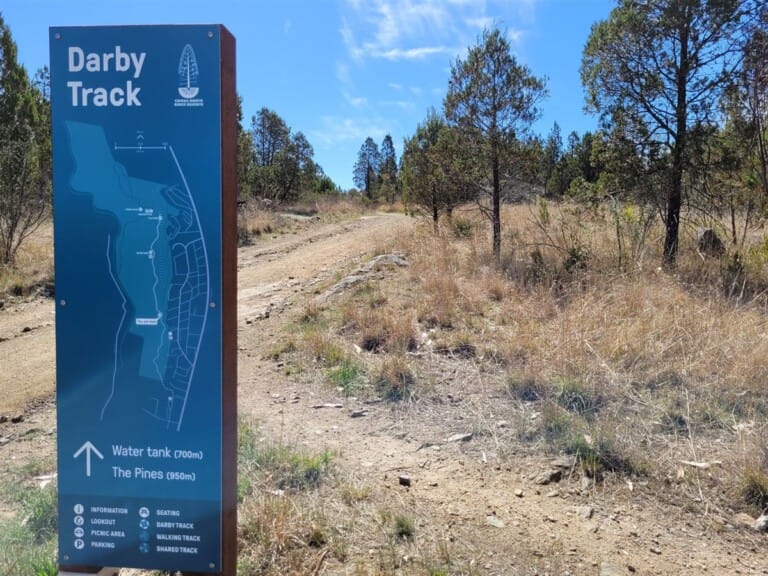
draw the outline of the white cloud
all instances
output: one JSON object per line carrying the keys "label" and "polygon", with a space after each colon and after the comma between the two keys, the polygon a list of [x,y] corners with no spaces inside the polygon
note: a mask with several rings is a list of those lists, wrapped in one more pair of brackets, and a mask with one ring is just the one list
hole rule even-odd
{"label": "white cloud", "polygon": [[470,28],[481,30],[492,26],[494,22],[493,18],[486,16],[482,16],[478,17],[470,17],[465,20],[466,25]]}
{"label": "white cloud", "polygon": [[327,146],[331,146],[349,142],[362,142],[369,136],[378,141],[391,131],[384,120],[380,118],[355,118],[332,116],[325,116],[321,118],[321,129],[310,131],[311,141]]}
{"label": "white cloud", "polygon": [[404,111],[410,111],[414,109],[415,104],[413,101],[405,100],[385,100],[381,102],[382,106],[394,107]]}
{"label": "white cloud", "polygon": [[342,90],[342,94],[346,102],[352,106],[356,108],[362,108],[368,105],[368,100],[366,97],[354,96],[346,90]]}
{"label": "white cloud", "polygon": [[519,43],[523,36],[525,27],[533,23],[536,4],[538,0],[346,0],[340,32],[349,54],[354,60],[360,62],[366,59],[383,59],[395,61],[425,60],[438,55],[458,55],[463,47],[473,43],[479,30],[499,22],[501,26],[514,22],[517,26],[508,28],[508,37],[512,42]]}
{"label": "white cloud", "polygon": [[423,60],[430,56],[437,54],[453,54],[455,49],[442,46],[425,46],[425,47],[406,49],[401,49],[395,48],[384,51],[378,51],[370,52],[371,56],[393,61],[406,60]]}

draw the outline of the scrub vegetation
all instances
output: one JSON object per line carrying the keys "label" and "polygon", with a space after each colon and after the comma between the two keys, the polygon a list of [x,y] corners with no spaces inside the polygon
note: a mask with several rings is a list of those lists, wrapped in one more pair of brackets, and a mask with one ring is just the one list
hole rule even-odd
{"label": "scrub vegetation", "polygon": [[[586,40],[581,71],[589,108],[601,118],[599,131],[562,136],[556,123],[546,137],[530,132],[546,96],[546,80],[516,61],[503,30],[486,29],[466,54],[453,61],[442,111],[432,110],[406,141],[399,162],[390,135],[380,145],[366,137],[353,170],[358,190],[341,191],[314,161],[311,144],[273,111],[263,107],[238,133],[239,236],[244,271],[346,231],[331,224],[388,210],[415,217],[408,229],[361,241],[340,260],[309,251],[293,262],[297,277],[283,268],[267,280],[251,274],[269,296],[243,308],[240,393],[273,421],[261,423],[244,416],[239,426],[239,575],[339,573],[362,575],[458,574],[507,573],[594,573],[601,557],[636,541],[629,572],[660,573],[679,560],[651,540],[634,529],[620,537],[619,510],[648,526],[685,525],[683,536],[655,533],[674,550],[690,547],[693,521],[705,554],[728,548],[723,567],[746,556],[765,564],[753,520],[768,510],[768,340],[765,329],[768,312],[768,128],[768,12],[759,1],[621,0]],[[53,294],[50,249],[50,173],[45,70],[32,82],[18,64],[9,28],[0,20],[0,308]],[[38,484],[43,465],[1,472],[0,575],[55,574],[55,488]],[[603,507],[603,524],[589,523],[574,541],[586,547],[566,549],[576,519],[566,499]],[[534,472],[555,458],[566,463],[540,482]],[[302,273],[321,255],[336,266]],[[539,486],[563,480],[561,487],[546,494]],[[396,264],[370,260],[379,255],[397,258]],[[326,235],[301,235],[317,225]],[[285,434],[286,421],[301,442]]]}

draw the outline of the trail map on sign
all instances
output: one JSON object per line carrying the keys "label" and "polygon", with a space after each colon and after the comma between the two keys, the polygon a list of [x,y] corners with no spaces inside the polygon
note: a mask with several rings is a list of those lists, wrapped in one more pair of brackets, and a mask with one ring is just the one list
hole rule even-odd
{"label": "trail map on sign", "polygon": [[66,122],[73,157],[89,156],[90,162],[77,165],[71,180],[73,191],[91,196],[95,211],[113,216],[118,228],[107,232],[103,239],[103,266],[114,287],[117,324],[114,328],[111,369],[102,380],[104,389],[93,392],[104,396],[99,417],[104,421],[111,413],[137,410],[173,429],[181,429],[209,311],[210,276],[208,256],[196,204],[171,142],[146,143],[143,131],[137,131],[135,142],[109,142],[101,126],[76,122]]}

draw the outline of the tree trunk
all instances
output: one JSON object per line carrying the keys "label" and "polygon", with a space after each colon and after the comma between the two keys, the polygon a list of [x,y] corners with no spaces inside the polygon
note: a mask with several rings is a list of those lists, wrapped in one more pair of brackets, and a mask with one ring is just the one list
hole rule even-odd
{"label": "tree trunk", "polygon": [[671,187],[667,201],[666,228],[663,255],[663,262],[665,266],[670,267],[674,266],[678,247],[679,236],[680,213],[682,202],[682,192],[687,140],[687,84],[690,65],[688,50],[689,25],[690,21],[687,14],[680,14],[679,32],[680,36],[680,48],[679,65],[676,71],[676,81],[677,95],[675,111],[676,115],[676,128],[675,141],[672,153]]}
{"label": "tree trunk", "polygon": [[[682,201],[682,173],[680,160],[674,157],[673,162],[671,189],[667,201],[667,212],[665,225],[666,231],[663,254],[664,265],[670,267],[674,266],[675,262],[678,245],[680,212]],[[675,151],[674,156],[678,156],[679,152]]]}
{"label": "tree trunk", "polygon": [[494,259],[497,267],[500,267],[501,261],[500,254],[501,234],[500,211],[500,182],[499,165],[498,150],[494,147],[492,154],[492,176],[493,182],[492,201],[493,253]]}
{"label": "tree trunk", "polygon": [[439,217],[439,213],[437,197],[436,191],[433,188],[432,201],[432,208],[433,226],[435,235],[437,235],[439,231],[439,225],[438,227]]}

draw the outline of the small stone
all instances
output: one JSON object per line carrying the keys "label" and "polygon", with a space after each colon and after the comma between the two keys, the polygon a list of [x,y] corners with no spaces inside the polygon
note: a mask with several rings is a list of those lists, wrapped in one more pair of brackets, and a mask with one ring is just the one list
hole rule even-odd
{"label": "small stone", "polygon": [[577,513],[579,517],[585,520],[588,520],[592,518],[594,511],[591,506],[581,506],[577,508]]}
{"label": "small stone", "polygon": [[623,570],[618,566],[610,562],[602,562],[600,565],[600,576],[618,576],[623,574]]}
{"label": "small stone", "polygon": [[768,514],[762,514],[755,522],[754,526],[754,530],[761,532],[768,532]]}
{"label": "small stone", "polygon": [[32,331],[32,328],[28,326],[26,326],[22,329],[22,333],[27,333]]}
{"label": "small stone", "polygon": [[661,555],[662,552],[660,548],[655,546],[653,546],[649,548],[650,552],[655,553],[653,554]]}
{"label": "small stone", "polygon": [[566,469],[568,470],[573,469],[576,465],[576,460],[575,456],[563,456],[556,459],[552,461],[552,465],[556,468]]}
{"label": "small stone", "polygon": [[400,475],[398,478],[399,485],[406,487],[410,487],[412,483],[411,479],[409,476],[405,475]]}
{"label": "small stone", "polygon": [[562,477],[562,471],[559,469],[553,469],[540,474],[534,478],[534,483],[540,485],[546,485],[555,482],[559,482]]}
{"label": "small stone", "polygon": [[24,420],[24,416],[23,414],[19,414],[11,417],[11,423],[17,424],[23,422]]}
{"label": "small stone", "polygon": [[0,446],[7,444],[11,442],[11,439],[7,437],[0,437]]}
{"label": "small stone", "polygon": [[446,439],[446,442],[465,442],[471,440],[473,436],[473,433],[462,433],[458,434],[455,434]]}
{"label": "small stone", "polygon": [[732,518],[732,522],[735,526],[744,527],[753,527],[755,520],[751,515],[744,513],[738,513]]}
{"label": "small stone", "polygon": [[548,516],[545,516],[545,521],[552,523],[556,523],[557,521],[558,520],[554,517],[550,515],[546,515]]}
{"label": "small stone", "polygon": [[0,424],[5,423],[8,421],[8,417],[5,415],[0,415]]}
{"label": "small stone", "polygon": [[519,498],[523,498],[524,494],[524,492],[523,490],[518,488],[518,489],[515,490],[514,495]]}
{"label": "small stone", "polygon": [[560,495],[560,491],[558,490],[552,490],[554,491],[550,491],[546,496],[549,498],[553,498],[561,496]]}
{"label": "small stone", "polygon": [[494,515],[488,515],[486,518],[486,523],[491,526],[497,528],[504,528],[505,526],[504,522]]}
{"label": "small stone", "polygon": [[353,418],[359,418],[364,416],[368,413],[366,409],[358,409],[350,412],[350,417]]}

